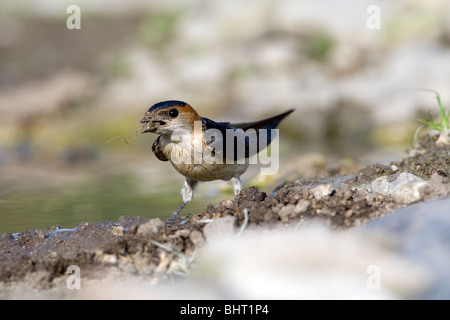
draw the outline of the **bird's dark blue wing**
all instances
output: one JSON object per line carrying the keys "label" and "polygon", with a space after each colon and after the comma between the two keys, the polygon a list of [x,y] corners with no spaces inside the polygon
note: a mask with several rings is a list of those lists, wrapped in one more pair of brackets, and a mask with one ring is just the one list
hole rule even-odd
{"label": "bird's dark blue wing", "polygon": [[[231,130],[228,134],[235,131],[236,129],[229,126],[224,123],[217,122],[207,118],[201,117],[202,122],[202,126],[204,133],[204,138],[206,143],[210,148],[214,149],[216,156],[222,156],[223,161],[227,158],[232,159],[236,161],[237,159],[236,153],[232,154],[232,152],[227,152],[227,145],[226,140],[227,134],[227,130]],[[229,148],[228,150],[234,150]]]}
{"label": "bird's dark blue wing", "polygon": [[[224,158],[232,159],[235,161],[242,158],[248,158],[259,152],[268,146],[274,137],[274,132],[270,129],[275,129],[283,118],[295,110],[291,109],[279,115],[254,122],[233,123],[221,122],[217,122],[207,118],[202,117],[203,129],[205,133],[205,139],[207,144],[223,153]],[[213,130],[208,133],[209,129],[215,129]],[[234,141],[228,141],[232,139]]]}

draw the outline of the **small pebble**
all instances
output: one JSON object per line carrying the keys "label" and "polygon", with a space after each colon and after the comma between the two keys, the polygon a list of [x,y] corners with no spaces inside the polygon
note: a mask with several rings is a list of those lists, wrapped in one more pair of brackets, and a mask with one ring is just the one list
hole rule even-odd
{"label": "small pebble", "polygon": [[122,236],[123,234],[123,226],[112,226],[111,229],[112,234],[116,236]]}
{"label": "small pebble", "polygon": [[299,201],[295,207],[294,210],[296,214],[302,214],[306,212],[309,208],[310,206],[310,202],[307,200],[303,200],[303,199]]}
{"label": "small pebble", "polygon": [[326,198],[334,193],[334,190],[332,186],[328,184],[329,185],[320,185],[311,189],[311,193],[313,194],[315,198],[320,199]]}
{"label": "small pebble", "polygon": [[158,218],[154,218],[139,226],[137,230],[137,234],[142,236],[146,236],[152,234],[158,233],[161,228],[165,225],[163,221],[162,220]]}
{"label": "small pebble", "polygon": [[296,214],[295,209],[297,207],[291,204],[290,204],[283,207],[278,211],[278,215],[281,219],[282,222],[287,222],[292,218],[296,216]]}
{"label": "small pebble", "polygon": [[102,257],[102,262],[108,264],[115,264],[117,261],[117,257],[115,255],[111,254],[104,254]]}

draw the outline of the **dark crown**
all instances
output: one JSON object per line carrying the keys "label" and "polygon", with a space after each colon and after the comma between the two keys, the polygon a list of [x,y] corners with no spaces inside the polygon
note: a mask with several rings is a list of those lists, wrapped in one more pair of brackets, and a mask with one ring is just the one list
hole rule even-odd
{"label": "dark crown", "polygon": [[161,110],[176,106],[181,107],[185,107],[186,103],[182,101],[174,100],[170,100],[168,101],[163,101],[155,104],[149,108],[149,111],[152,111]]}

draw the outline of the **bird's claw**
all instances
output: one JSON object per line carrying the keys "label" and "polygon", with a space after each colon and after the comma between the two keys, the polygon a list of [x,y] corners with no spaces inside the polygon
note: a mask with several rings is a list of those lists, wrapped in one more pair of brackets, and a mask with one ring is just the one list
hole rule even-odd
{"label": "bird's claw", "polygon": [[176,223],[178,218],[178,214],[177,213],[173,213],[169,218],[165,220],[165,224],[171,224]]}
{"label": "bird's claw", "polygon": [[165,221],[166,224],[175,223],[177,222],[179,212],[182,210],[187,203],[188,202],[183,201],[183,203],[172,213],[170,217],[166,220]]}

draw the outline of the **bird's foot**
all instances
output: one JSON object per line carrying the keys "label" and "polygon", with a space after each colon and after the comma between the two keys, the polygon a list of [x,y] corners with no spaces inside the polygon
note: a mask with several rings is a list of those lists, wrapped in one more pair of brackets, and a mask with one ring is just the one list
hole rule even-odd
{"label": "bird's foot", "polygon": [[175,223],[177,222],[179,212],[181,211],[186,204],[188,202],[183,201],[183,202],[171,215],[165,222],[166,224]]}
{"label": "bird's foot", "polygon": [[175,213],[172,213],[170,217],[166,220],[165,219],[165,224],[172,224],[177,222],[178,217],[178,213],[174,212]]}

